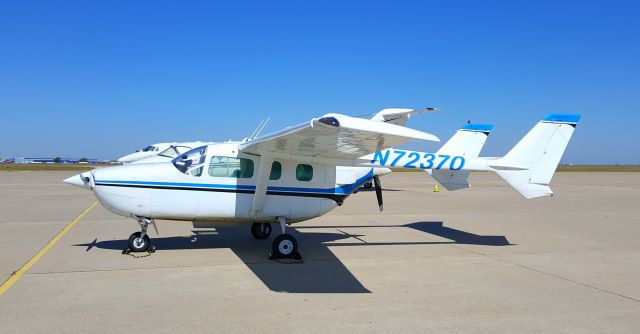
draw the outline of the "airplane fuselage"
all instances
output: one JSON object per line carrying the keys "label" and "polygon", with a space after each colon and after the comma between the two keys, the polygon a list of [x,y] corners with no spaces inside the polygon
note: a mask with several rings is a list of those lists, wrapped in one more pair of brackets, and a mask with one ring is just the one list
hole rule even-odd
{"label": "airplane fuselage", "polygon": [[270,164],[270,174],[265,197],[260,210],[255,210],[255,198],[259,168],[262,162],[260,156],[238,153],[238,143],[208,145],[203,164],[181,171],[172,163],[157,163],[135,164],[103,168],[92,171],[92,187],[97,198],[109,210],[123,216],[204,222],[272,222],[278,217],[286,217],[288,222],[294,223],[323,215],[340,205],[345,199],[373,176],[373,167],[337,167],[333,165],[307,164],[275,158]]}

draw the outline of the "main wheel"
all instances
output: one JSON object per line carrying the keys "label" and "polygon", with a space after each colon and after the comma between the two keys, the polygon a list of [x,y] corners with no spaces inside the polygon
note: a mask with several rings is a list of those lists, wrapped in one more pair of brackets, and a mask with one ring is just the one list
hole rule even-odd
{"label": "main wheel", "polygon": [[255,239],[265,239],[269,237],[271,233],[272,229],[271,224],[267,223],[253,223],[251,226],[251,232]]}
{"label": "main wheel", "polygon": [[272,249],[272,253],[275,257],[280,258],[290,258],[297,254],[297,243],[294,237],[288,234],[282,234],[274,239]]}
{"label": "main wheel", "polygon": [[147,250],[150,244],[150,239],[147,234],[142,238],[140,238],[141,232],[134,232],[130,237],[128,243],[129,241],[129,248],[130,248],[132,252],[143,252]]}

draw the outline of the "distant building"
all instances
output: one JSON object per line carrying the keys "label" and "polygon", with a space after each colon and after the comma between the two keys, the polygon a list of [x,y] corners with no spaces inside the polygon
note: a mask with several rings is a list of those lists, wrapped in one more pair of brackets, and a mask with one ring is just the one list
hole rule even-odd
{"label": "distant building", "polygon": [[19,158],[15,157],[17,158],[11,158],[12,162],[16,164],[28,164],[33,163],[32,161],[25,158]]}
{"label": "distant building", "polygon": [[[56,158],[48,158],[18,157],[9,158],[5,160],[10,163],[19,164],[51,164],[56,162]],[[62,158],[56,163],[64,164],[75,164],[79,163],[81,159],[73,158]],[[91,164],[96,164],[110,162],[97,159],[85,159],[86,163]]]}

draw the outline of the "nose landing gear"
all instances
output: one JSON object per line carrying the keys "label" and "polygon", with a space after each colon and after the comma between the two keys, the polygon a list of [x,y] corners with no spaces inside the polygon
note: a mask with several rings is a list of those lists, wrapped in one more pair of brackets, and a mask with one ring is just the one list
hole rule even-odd
{"label": "nose landing gear", "polygon": [[143,237],[141,232],[135,232],[129,237],[128,246],[129,244],[129,249],[133,252],[143,252],[147,250],[150,244],[150,239],[146,233]]}
{"label": "nose landing gear", "polygon": [[147,251],[151,253],[155,251],[155,247],[151,244],[151,240],[147,234],[147,229],[149,224],[152,224],[157,232],[157,228],[154,221],[152,219],[144,218],[138,218],[138,223],[141,227],[141,231],[133,233],[129,238],[128,243],[128,248],[122,253],[137,252],[143,252]]}

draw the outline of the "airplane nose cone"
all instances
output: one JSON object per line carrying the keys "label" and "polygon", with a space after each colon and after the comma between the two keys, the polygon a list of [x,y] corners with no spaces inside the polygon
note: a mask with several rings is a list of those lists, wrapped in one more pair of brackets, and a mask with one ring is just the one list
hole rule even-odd
{"label": "airplane nose cone", "polygon": [[63,182],[69,184],[83,188],[87,189],[91,189],[91,171],[75,175],[64,180]]}

